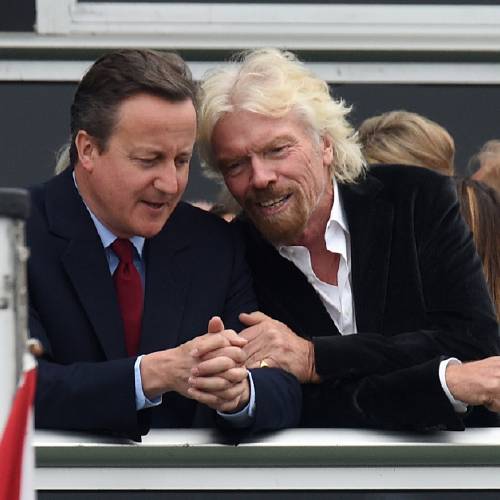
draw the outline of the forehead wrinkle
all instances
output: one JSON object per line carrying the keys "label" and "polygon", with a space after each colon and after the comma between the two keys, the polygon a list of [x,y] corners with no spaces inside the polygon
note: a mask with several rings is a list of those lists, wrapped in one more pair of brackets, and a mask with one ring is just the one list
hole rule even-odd
{"label": "forehead wrinkle", "polygon": [[[242,157],[253,152],[259,153],[280,141],[287,140],[297,142],[296,131],[289,131],[291,126],[303,123],[295,113],[290,113],[282,117],[274,117],[242,109],[241,113],[233,112],[226,113],[218,120],[213,129],[212,138],[213,152],[218,162]],[[259,118],[257,126],[251,128],[245,132],[247,115],[252,121],[255,116]],[[223,127],[224,132],[219,128]]]}
{"label": "forehead wrinkle", "polygon": [[252,152],[259,154],[265,152],[269,149],[283,142],[290,141],[296,142],[296,139],[291,134],[287,133],[283,133],[278,135],[274,137],[269,138],[269,134],[263,134],[262,141],[260,138],[256,140],[254,144],[246,148],[245,154],[247,155]]}

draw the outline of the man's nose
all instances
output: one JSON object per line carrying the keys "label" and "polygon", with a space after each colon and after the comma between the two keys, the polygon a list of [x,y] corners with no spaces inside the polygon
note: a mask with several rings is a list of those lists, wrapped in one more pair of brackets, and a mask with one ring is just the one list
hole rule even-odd
{"label": "man's nose", "polygon": [[255,189],[262,189],[266,188],[270,184],[277,180],[277,176],[276,172],[274,168],[270,163],[263,160],[259,158],[252,158],[251,162],[252,168],[252,184]]}
{"label": "man's nose", "polygon": [[169,194],[173,194],[177,193],[178,189],[178,183],[177,170],[174,161],[169,161],[162,165],[161,165],[153,182],[154,187],[158,190]]}

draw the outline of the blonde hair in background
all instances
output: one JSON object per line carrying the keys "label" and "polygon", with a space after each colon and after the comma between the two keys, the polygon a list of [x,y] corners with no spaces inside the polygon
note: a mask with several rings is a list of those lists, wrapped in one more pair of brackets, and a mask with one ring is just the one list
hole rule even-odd
{"label": "blonde hair in background", "polygon": [[469,162],[469,171],[478,168],[475,172],[472,177],[487,184],[500,193],[500,140],[490,140],[485,143],[477,154],[473,156]]}
{"label": "blonde hair in background", "polygon": [[419,114],[402,110],[388,112],[366,119],[359,128],[359,139],[362,145],[364,155],[368,162],[374,164],[398,164],[411,165],[429,168],[446,175],[453,175],[454,171],[455,143],[453,139],[446,129],[435,122]]}
{"label": "blonde hair in background", "polygon": [[500,322],[500,194],[488,185],[470,178],[456,180],[457,191],[462,215],[469,226],[471,230],[476,248],[481,259],[486,280],[496,310],[497,318]]}
{"label": "blonde hair in background", "polygon": [[316,139],[326,135],[330,137],[334,146],[334,158],[331,168],[331,173],[338,181],[347,183],[354,182],[365,173],[365,164],[355,131],[346,118],[352,108],[346,106],[342,100],[336,100],[331,97],[327,83],[313,75],[292,53],[275,49],[261,49],[242,53],[232,62],[208,73],[201,85],[198,144],[203,166],[217,178],[221,178],[211,150],[211,136],[218,121],[224,114],[244,110],[276,118],[283,117],[292,112],[300,117]]}
{"label": "blonde hair in background", "polygon": [[54,174],[57,175],[66,169],[70,164],[70,143],[66,143],[57,150],[56,155],[56,165],[54,169]]}

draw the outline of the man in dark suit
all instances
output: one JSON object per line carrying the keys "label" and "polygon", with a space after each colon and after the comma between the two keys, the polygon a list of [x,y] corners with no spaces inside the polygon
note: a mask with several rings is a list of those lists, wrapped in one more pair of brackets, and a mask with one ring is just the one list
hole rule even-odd
{"label": "man in dark suit", "polygon": [[43,343],[45,355],[39,362],[39,375],[36,399],[36,426],[43,428],[72,429],[114,432],[136,437],[151,427],[184,427],[213,425],[213,413],[203,405],[216,409],[225,425],[258,429],[277,428],[297,423],[300,406],[300,387],[294,377],[281,370],[252,370],[250,375],[244,365],[246,355],[242,348],[247,342],[233,331],[242,327],[237,314],[255,309],[255,299],[241,244],[233,230],[223,221],[179,201],[186,187],[189,165],[196,134],[195,86],[185,63],[176,55],[144,50],[126,50],[104,55],[88,71],[77,89],[71,110],[71,168],[32,191],[32,214],[27,224],[27,238],[31,253],[28,269],[31,335]]}
{"label": "man in dark suit", "polygon": [[[461,218],[454,188],[448,179],[422,168],[384,166],[367,170],[354,131],[345,118],[349,109],[329,95],[328,85],[311,74],[292,54],[273,50],[259,50],[245,55],[240,64],[226,65],[203,81],[200,120],[200,149],[208,167],[223,177],[227,187],[245,213],[238,223],[245,237],[261,311],[239,317],[248,327],[241,335],[250,341],[244,348],[248,355],[247,366],[283,367],[304,383],[303,426],[359,426],[397,428],[436,428],[462,429],[468,404],[495,406],[487,370],[476,369],[477,365],[464,363],[500,353],[498,326],[470,234]],[[479,424],[497,423],[496,415],[477,410]],[[500,364],[497,356],[476,363]],[[471,365],[474,372],[474,392],[471,388]]]}

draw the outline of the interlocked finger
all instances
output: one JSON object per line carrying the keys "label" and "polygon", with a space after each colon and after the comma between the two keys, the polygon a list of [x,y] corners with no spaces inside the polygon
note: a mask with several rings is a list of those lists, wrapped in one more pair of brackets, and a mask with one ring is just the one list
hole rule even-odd
{"label": "interlocked finger", "polygon": [[226,346],[228,347],[223,347],[210,352],[209,352],[200,358],[201,361],[205,361],[219,357],[223,357],[222,356],[230,358],[234,360],[236,364],[244,364],[247,358],[246,352],[242,348],[235,346]]}
{"label": "interlocked finger", "polygon": [[203,377],[215,375],[228,370],[239,366],[234,360],[228,357],[222,356],[216,358],[201,362],[196,366],[192,369],[192,375],[199,376]]}
{"label": "interlocked finger", "polygon": [[225,390],[229,388],[234,384],[225,378],[221,377],[190,377],[188,381],[189,385],[199,390],[214,393]]}

